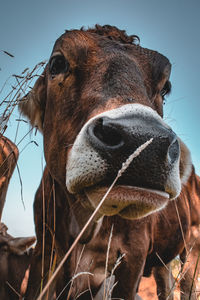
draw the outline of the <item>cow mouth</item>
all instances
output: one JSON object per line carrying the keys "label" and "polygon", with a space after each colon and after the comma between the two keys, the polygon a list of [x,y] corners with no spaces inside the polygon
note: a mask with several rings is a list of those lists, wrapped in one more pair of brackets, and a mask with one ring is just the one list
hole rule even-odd
{"label": "cow mouth", "polygon": [[[153,212],[158,211],[166,206],[169,200],[170,196],[168,193],[162,191],[151,189],[132,186],[118,185],[114,186],[107,196],[100,208],[99,211],[100,214],[108,216],[118,215],[126,219],[136,219],[147,216]],[[95,186],[96,187],[85,188],[85,193],[87,198],[93,207],[96,208],[99,203],[107,191],[109,187]]]}

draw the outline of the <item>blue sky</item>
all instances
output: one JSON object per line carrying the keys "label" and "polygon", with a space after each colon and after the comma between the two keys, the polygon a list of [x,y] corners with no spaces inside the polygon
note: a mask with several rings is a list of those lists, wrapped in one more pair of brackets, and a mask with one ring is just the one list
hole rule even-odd
{"label": "blue sky", "polygon": [[[21,0],[15,1],[7,0],[1,2],[0,19],[0,49],[11,53],[16,57],[12,58],[0,51],[0,90],[8,78],[13,74],[20,74],[26,67],[33,68],[38,62],[48,59],[55,41],[66,29],[79,28],[83,26],[92,26],[97,23],[102,24],[110,24],[126,30],[128,34],[135,34],[139,36],[142,46],[159,51],[168,57],[172,64],[172,73],[171,77],[172,87],[172,93],[167,99],[165,110],[165,120],[189,147],[192,154],[192,158],[198,174],[200,174],[200,107],[199,92],[200,78],[199,74],[200,66],[199,54],[200,44],[200,4],[199,0],[167,0],[103,0],[99,1],[93,0],[59,0],[55,1],[49,0],[36,1]],[[12,178],[2,219],[8,225],[10,232],[15,235],[29,235],[34,233],[32,213],[32,206],[34,195],[41,178],[42,169],[45,164],[42,153],[43,153],[42,138],[40,134],[29,134],[19,145],[20,152],[28,144],[26,148],[20,155],[19,167],[23,185],[23,198],[25,205],[25,211],[21,199],[21,187],[17,171]],[[15,120],[18,116],[15,110],[5,135],[15,140],[17,122]],[[30,130],[26,124],[21,124],[17,135],[16,144]],[[10,78],[1,93],[0,98],[8,94],[11,88],[14,78]],[[27,144],[33,140],[39,144],[39,148],[33,143]]]}

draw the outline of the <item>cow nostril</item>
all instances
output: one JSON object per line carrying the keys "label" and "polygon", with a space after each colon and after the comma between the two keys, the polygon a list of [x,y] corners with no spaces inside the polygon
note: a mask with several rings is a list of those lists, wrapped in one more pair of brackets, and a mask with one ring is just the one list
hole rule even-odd
{"label": "cow nostril", "polygon": [[168,159],[171,164],[172,164],[178,159],[180,151],[179,143],[177,139],[175,139],[171,144],[168,149]]}
{"label": "cow nostril", "polygon": [[112,205],[112,208],[117,209],[119,207],[116,205]]}
{"label": "cow nostril", "polygon": [[118,128],[116,128],[111,124],[105,124],[104,119],[102,118],[98,120],[97,121],[93,128],[93,132],[94,136],[106,146],[111,147],[118,147],[123,145],[123,140]]}

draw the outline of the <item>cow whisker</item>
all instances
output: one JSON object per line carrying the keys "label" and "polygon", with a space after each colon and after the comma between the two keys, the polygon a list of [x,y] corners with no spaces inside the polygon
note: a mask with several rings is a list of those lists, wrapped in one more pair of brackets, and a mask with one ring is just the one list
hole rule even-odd
{"label": "cow whisker", "polygon": [[74,145],[73,144],[73,143],[65,145],[64,144],[64,148],[68,148]]}

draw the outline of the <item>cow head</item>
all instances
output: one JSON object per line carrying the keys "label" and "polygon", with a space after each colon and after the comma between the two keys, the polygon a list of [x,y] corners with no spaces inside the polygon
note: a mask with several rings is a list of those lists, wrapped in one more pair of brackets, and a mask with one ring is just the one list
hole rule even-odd
{"label": "cow head", "polygon": [[123,162],[143,143],[153,137],[152,143],[133,161],[112,190],[99,211],[101,215],[117,215],[131,219],[139,218],[164,207],[168,201],[177,197],[181,190],[181,181],[186,179],[188,171],[189,153],[173,131],[163,120],[163,103],[164,97],[170,90],[170,84],[169,79],[171,66],[169,60],[158,52],[142,48],[135,43],[136,37],[127,35],[122,31],[110,26],[97,26],[93,29],[67,31],[56,41],[49,61],[43,73],[36,83],[32,90],[20,103],[20,109],[24,115],[28,116],[33,126],[37,126],[42,131],[44,138],[44,149],[47,166],[51,174],[62,186],[66,191],[69,197],[80,201],[85,208],[95,208],[115,177]]}
{"label": "cow head", "polygon": [[7,227],[2,223],[0,223],[0,299],[19,299],[19,295],[22,281],[24,277],[25,273],[27,269],[30,264],[32,255],[32,249],[28,250],[34,243],[36,241],[35,237],[25,237],[15,238],[11,236],[7,232]]}

